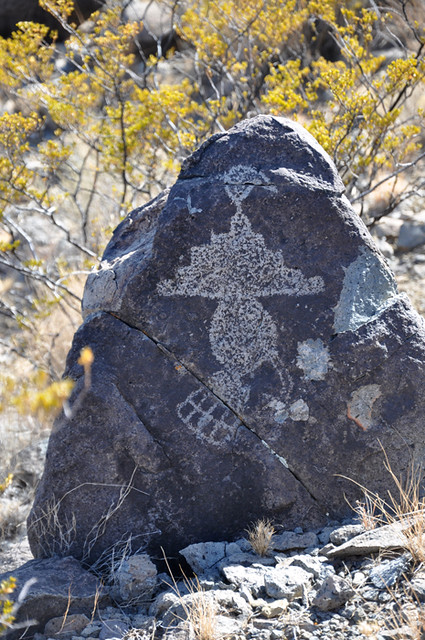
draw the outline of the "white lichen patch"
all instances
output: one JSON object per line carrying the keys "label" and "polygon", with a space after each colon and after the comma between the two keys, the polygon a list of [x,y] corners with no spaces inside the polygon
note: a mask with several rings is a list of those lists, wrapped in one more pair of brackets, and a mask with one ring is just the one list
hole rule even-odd
{"label": "white lichen patch", "polygon": [[242,211],[242,203],[254,188],[263,188],[273,192],[277,189],[269,183],[265,175],[249,166],[239,165],[234,167],[223,176],[223,185],[237,211],[230,220],[230,230],[226,233],[216,234],[212,231],[210,244],[190,248],[191,264],[178,268],[173,279],[160,282],[156,290],[162,296],[198,296],[218,300],[218,305],[213,315],[209,329],[209,339],[213,355],[222,367],[209,381],[214,391],[239,410],[243,407],[249,396],[249,388],[241,380],[267,362],[277,367],[278,328],[271,316],[258,299],[278,295],[296,296],[317,294],[324,289],[323,279],[318,276],[306,278],[300,269],[287,267],[282,252],[268,249],[263,236],[254,232],[248,218]]}
{"label": "white lichen patch", "polygon": [[315,339],[310,338],[303,342],[298,342],[298,355],[296,363],[299,368],[303,370],[305,379],[312,380],[323,380],[328,372],[330,356],[328,348],[326,347],[321,339]]}
{"label": "white lichen patch", "polygon": [[367,431],[373,424],[372,412],[374,403],[382,394],[379,384],[369,384],[361,387],[351,394],[351,399],[347,406],[347,417],[358,425],[362,430]]}
{"label": "white lichen patch", "polygon": [[306,402],[302,399],[298,399],[290,405],[289,410],[289,417],[294,421],[301,421],[306,422],[309,418],[309,407]]}
{"label": "white lichen patch", "polygon": [[276,399],[272,399],[268,404],[267,407],[270,407],[274,412],[274,421],[279,424],[283,424],[287,419],[289,417],[289,413],[285,403]]}

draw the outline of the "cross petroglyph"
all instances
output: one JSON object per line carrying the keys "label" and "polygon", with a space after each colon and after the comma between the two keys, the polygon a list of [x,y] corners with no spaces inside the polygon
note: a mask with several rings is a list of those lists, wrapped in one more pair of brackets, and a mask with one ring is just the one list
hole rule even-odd
{"label": "cross petroglyph", "polygon": [[230,221],[230,232],[217,234],[212,231],[210,243],[191,248],[191,263],[178,269],[173,279],[164,281],[157,286],[158,293],[165,296],[201,296],[219,301],[209,327],[209,337],[212,353],[221,366],[220,370],[213,374],[209,382],[214,392],[237,409],[242,408],[249,398],[250,388],[242,380],[265,363],[275,364],[278,357],[278,327],[259,299],[277,295],[296,296],[318,294],[324,287],[323,279],[318,276],[306,278],[300,269],[286,267],[282,252],[269,250],[262,235],[253,231],[249,219],[242,211],[242,204],[254,188],[261,188],[273,192],[277,191],[264,174],[249,166],[237,165],[223,175],[223,185],[236,210]]}

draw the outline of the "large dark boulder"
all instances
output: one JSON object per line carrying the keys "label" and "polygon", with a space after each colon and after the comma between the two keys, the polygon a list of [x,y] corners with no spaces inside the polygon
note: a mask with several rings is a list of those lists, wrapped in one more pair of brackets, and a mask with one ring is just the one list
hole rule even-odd
{"label": "large dark boulder", "polygon": [[[117,228],[105,252],[101,268],[89,277],[84,297],[85,322],[76,334],[65,373],[76,380],[71,415],[58,418],[50,440],[46,466],[29,521],[29,539],[35,556],[61,551],[59,538],[49,511],[55,503],[56,526],[77,522],[66,552],[91,560],[131,532],[148,551],[159,556],[161,545],[169,556],[194,541],[230,539],[262,515],[286,527],[307,526],[346,514],[361,490],[344,475],[374,491],[386,492],[391,482],[383,464],[383,448],[397,476],[407,470],[413,456],[423,459],[425,444],[425,401],[422,387],[425,369],[425,325],[404,296],[399,295],[392,275],[366,229],[344,196],[342,183],[329,157],[303,128],[284,119],[261,115],[213,137],[186,161],[176,185],[149,204],[131,213]],[[86,390],[83,371],[77,362],[81,349],[88,344],[94,350],[94,360],[90,388]]]}

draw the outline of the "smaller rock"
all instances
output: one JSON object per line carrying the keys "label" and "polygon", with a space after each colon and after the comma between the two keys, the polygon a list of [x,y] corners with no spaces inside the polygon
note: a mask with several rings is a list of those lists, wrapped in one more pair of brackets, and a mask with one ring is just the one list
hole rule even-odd
{"label": "smaller rock", "polygon": [[[23,625],[26,621],[30,621],[31,634],[41,630],[49,620],[53,618],[76,613],[90,615],[96,603],[101,606],[107,604],[110,600],[109,596],[104,594],[99,580],[92,574],[84,570],[76,559],[72,557],[58,558],[58,557],[32,560],[11,572],[0,575],[0,582],[12,576],[17,579],[17,587],[13,593],[11,598],[18,598],[28,588],[25,597],[18,610],[16,622]],[[22,628],[8,632],[8,639],[21,636],[23,632]]]}
{"label": "smaller rock", "polygon": [[266,573],[269,568],[259,565],[248,567],[237,566],[231,566],[223,567],[222,571],[223,575],[227,581],[236,586],[236,588],[246,587],[254,597],[260,597],[262,589],[264,589],[264,582]]}
{"label": "smaller rock", "polygon": [[402,220],[388,216],[383,217],[374,228],[374,235],[380,238],[387,238],[395,239],[399,236],[400,230],[403,223]]}
{"label": "smaller rock", "polygon": [[252,608],[240,594],[232,591],[227,591],[215,590],[212,594],[221,614],[225,613],[233,618],[236,618],[240,621],[246,622],[252,615]]}
{"label": "smaller rock", "polygon": [[366,574],[362,571],[357,571],[353,574],[352,579],[353,588],[354,587],[359,587],[365,584],[367,578]]}
{"label": "smaller rock", "polygon": [[94,637],[98,637],[101,627],[101,623],[102,622],[98,621],[96,622],[92,622],[86,626],[84,630],[82,630],[81,635],[81,636],[85,638]]}
{"label": "smaller rock", "polygon": [[351,618],[354,623],[358,624],[358,623],[366,620],[368,616],[365,610],[362,606],[357,605],[353,608],[355,609],[352,614],[352,618]]}
{"label": "smaller rock", "polygon": [[65,638],[78,635],[86,628],[90,621],[86,615],[82,614],[71,614],[52,618],[46,624],[44,630],[44,635],[57,638]]}
{"label": "smaller rock", "polygon": [[394,250],[392,246],[386,239],[382,238],[375,238],[375,241],[377,246],[383,255],[388,259],[392,258],[394,255]]}
{"label": "smaller rock", "polygon": [[239,620],[228,617],[220,614],[216,616],[214,621],[215,633],[215,637],[220,638],[225,638],[229,640],[236,640],[243,637],[243,624]]}
{"label": "smaller rock", "polygon": [[104,620],[101,628],[99,636],[99,640],[106,640],[114,638],[122,638],[126,634],[129,629],[129,624],[120,619],[112,619],[108,620]]}
{"label": "smaller rock", "polygon": [[425,225],[406,221],[402,225],[400,228],[397,244],[399,249],[410,250],[421,245],[425,243]]}
{"label": "smaller rock", "polygon": [[330,542],[337,546],[342,544],[353,538],[358,535],[364,532],[364,526],[361,524],[352,524],[340,527],[332,531],[329,536]]}
{"label": "smaller rock", "polygon": [[385,629],[381,630],[378,636],[378,640],[413,640],[417,637],[415,633],[412,628],[407,625],[403,625],[395,629]]}
{"label": "smaller rock", "polygon": [[329,543],[330,539],[330,534],[334,531],[336,527],[334,526],[328,526],[323,528],[322,528],[317,535],[318,535],[319,542],[323,545],[327,545]]}
{"label": "smaller rock", "polygon": [[272,540],[272,549],[276,551],[287,551],[299,549],[304,549],[310,547],[314,547],[318,545],[319,541],[317,536],[314,532],[298,533],[294,531],[286,531],[282,533],[275,535]]}
{"label": "smaller rock", "polygon": [[354,591],[351,585],[343,578],[337,575],[329,575],[324,580],[312,602],[313,606],[317,607],[320,611],[331,611],[339,609],[341,607],[354,596]]}
{"label": "smaller rock", "polygon": [[[408,541],[402,530],[407,526],[400,521],[390,525],[386,525],[372,530],[366,531],[343,544],[337,547],[328,550],[325,555],[329,558],[340,557],[354,555],[364,555],[364,556],[384,550],[394,550],[406,548],[408,545]],[[323,554],[324,549],[320,550]]]}
{"label": "smaller rock", "polygon": [[12,459],[10,463],[10,469],[12,470],[15,482],[18,481],[24,486],[34,487],[40,479],[43,471],[47,447],[48,437],[40,441],[32,443],[28,446],[18,452]]}
{"label": "smaller rock", "polygon": [[261,613],[267,618],[278,618],[287,610],[288,606],[288,600],[284,598],[285,599],[274,600],[273,602],[269,603],[262,607]]}
{"label": "smaller rock", "polygon": [[411,554],[404,554],[401,556],[391,560],[385,560],[372,569],[369,574],[369,578],[374,586],[379,589],[384,589],[394,585],[408,568],[411,561]]}
{"label": "smaller rock", "polygon": [[139,630],[143,629],[144,630],[151,630],[155,623],[155,619],[151,616],[145,615],[139,613],[131,617],[131,622],[132,628]]}
{"label": "smaller rock", "polygon": [[167,628],[163,637],[163,640],[195,640],[195,635],[192,627],[187,620],[184,620],[175,625]]}
{"label": "smaller rock", "polygon": [[[263,557],[257,556],[252,553],[244,553],[240,551],[239,553],[225,558],[218,563],[217,568],[221,571],[224,567],[228,566],[237,565],[245,567],[250,567],[255,564],[266,566],[274,566],[276,563],[276,559],[271,557]],[[209,575],[213,575],[214,571],[214,568],[210,568]]]}
{"label": "smaller rock", "polygon": [[149,615],[156,618],[161,618],[167,610],[176,605],[180,602],[180,598],[173,592],[168,591],[162,593],[156,598],[152,604],[149,609]]}
{"label": "smaller rock", "polygon": [[254,628],[263,630],[267,630],[272,631],[275,625],[275,620],[260,618],[261,617],[253,619],[252,624]]}
{"label": "smaller rock", "polygon": [[268,596],[272,598],[279,599],[284,598],[290,601],[302,596],[304,591],[309,584],[312,578],[312,574],[297,566],[290,565],[289,567],[278,567],[269,571],[265,576],[265,589]]}
{"label": "smaller rock", "polygon": [[[180,553],[185,559],[194,572],[198,575],[212,570],[218,563],[218,562],[226,557],[226,542],[206,542],[193,544],[181,550]],[[238,545],[234,545],[236,553],[240,554],[241,550]]]}
{"label": "smaller rock", "polygon": [[252,547],[248,540],[245,538],[241,538],[236,540],[234,544],[235,544],[239,547],[241,551],[246,552],[252,552]]}
{"label": "smaller rock", "polygon": [[115,574],[115,578],[119,586],[119,594],[122,601],[127,602],[136,602],[149,597],[154,590],[157,584],[157,570],[147,554],[138,554],[129,557],[121,563]]}
{"label": "smaller rock", "polygon": [[425,571],[420,571],[413,577],[410,583],[410,587],[413,593],[414,599],[420,602],[425,602]]}
{"label": "smaller rock", "polygon": [[362,588],[360,592],[362,598],[367,601],[372,602],[378,602],[379,600],[380,591],[381,590],[367,586],[363,588]]}
{"label": "smaller rock", "polygon": [[[225,620],[218,621],[219,617],[224,618],[223,614],[225,614],[231,629],[223,633],[226,635],[228,633],[232,634],[240,631],[239,627],[240,623],[246,623],[252,613],[251,607],[241,595],[230,591],[213,590],[211,591],[194,591],[180,597],[177,602],[162,616],[162,625],[166,627],[177,624],[183,620],[200,617],[203,619],[210,617],[216,619],[217,627],[224,628],[226,625]],[[236,625],[232,625],[232,621],[237,621]]]}
{"label": "smaller rock", "polygon": [[309,573],[310,573],[316,578],[323,577],[329,573],[334,573],[335,571],[332,565],[331,565],[322,561],[325,559],[317,556],[312,556],[308,554],[304,554],[302,555],[297,555],[290,558],[291,565],[300,567]]}
{"label": "smaller rock", "polygon": [[319,550],[319,555],[323,556],[328,557],[328,554],[336,548],[332,543],[329,543],[327,544]]}

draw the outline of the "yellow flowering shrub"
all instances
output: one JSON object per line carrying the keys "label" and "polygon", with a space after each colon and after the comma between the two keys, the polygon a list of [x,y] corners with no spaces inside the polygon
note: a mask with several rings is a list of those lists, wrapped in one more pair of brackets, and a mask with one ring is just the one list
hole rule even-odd
{"label": "yellow flowering shrub", "polygon": [[0,634],[7,630],[14,621],[14,603],[7,597],[16,589],[16,579],[12,577],[8,579],[0,582]]}
{"label": "yellow flowering shrub", "polygon": [[[10,39],[0,39],[0,96],[5,108],[0,118],[0,267],[27,279],[30,294],[22,299],[14,297],[13,286],[2,295],[4,313],[19,326],[22,332],[13,334],[14,348],[27,353],[40,324],[47,321],[58,305],[76,319],[85,274],[97,264],[111,230],[128,211],[150,199],[175,179],[182,160],[210,135],[258,112],[295,118],[313,134],[333,158],[346,185],[348,198],[373,222],[372,197],[375,188],[388,183],[386,200],[378,215],[389,213],[407,193],[420,187],[424,118],[425,36],[421,3],[390,0],[391,11],[378,1],[373,8],[360,0],[203,0],[159,0],[170,12],[185,49],[159,60],[152,56],[140,62],[134,42],[142,24],[122,22],[120,1],[92,16],[92,29],[78,29],[66,22],[72,11],[72,0],[42,0],[42,4],[55,14],[69,34],[58,55],[57,37],[43,26],[22,22]],[[23,404],[37,411],[40,405],[51,406],[66,391],[55,387],[51,396],[32,379],[33,396],[27,387],[20,390]],[[52,251],[38,239],[43,235],[60,244],[61,251]],[[392,59],[377,44],[381,38],[397,53]],[[396,186],[400,176],[409,184],[404,192]]]}

